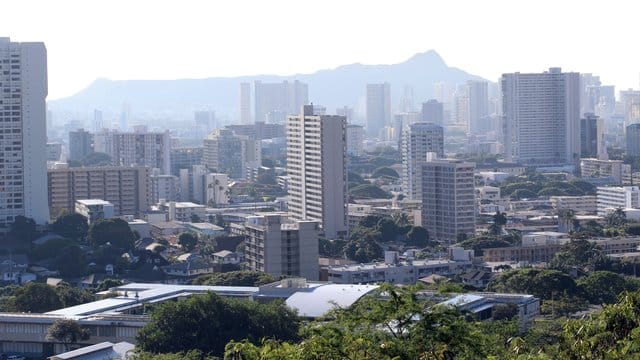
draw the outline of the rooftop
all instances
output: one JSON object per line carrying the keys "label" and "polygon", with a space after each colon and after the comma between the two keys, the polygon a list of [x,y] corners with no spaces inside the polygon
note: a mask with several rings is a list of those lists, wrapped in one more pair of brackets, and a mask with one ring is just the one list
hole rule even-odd
{"label": "rooftop", "polygon": [[79,199],[81,200],[76,200],[76,202],[82,204],[86,206],[105,205],[113,205],[108,201],[107,201],[100,199]]}

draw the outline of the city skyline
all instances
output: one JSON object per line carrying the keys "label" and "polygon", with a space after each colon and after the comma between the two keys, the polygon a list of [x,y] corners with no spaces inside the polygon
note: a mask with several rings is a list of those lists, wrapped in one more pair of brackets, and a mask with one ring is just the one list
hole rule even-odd
{"label": "city skyline", "polygon": [[[84,88],[97,78],[121,79],[169,79],[268,74],[288,75],[313,72],[352,63],[387,64],[398,63],[418,53],[433,49],[440,53],[448,64],[495,82],[502,73],[535,72],[557,65],[566,70],[600,75],[604,84],[613,84],[619,89],[638,88],[638,52],[626,44],[624,34],[634,31],[633,5],[619,1],[603,4],[593,1],[576,4],[544,2],[510,3],[461,1],[433,4],[408,1],[392,6],[383,2],[368,2],[365,6],[351,3],[323,2],[321,6],[295,2],[266,3],[247,1],[219,4],[188,2],[179,7],[167,2],[95,2],[65,1],[53,3],[42,1],[24,1],[2,5],[12,15],[0,23],[0,34],[18,42],[43,41],[47,46],[49,61],[49,100],[70,96]],[[344,25],[317,27],[305,26],[310,18],[304,13],[312,13],[314,19],[331,19],[331,23]],[[314,49],[325,49],[311,56],[294,48],[306,42],[314,42]],[[598,26],[586,36],[584,32],[584,19],[598,20]]]}

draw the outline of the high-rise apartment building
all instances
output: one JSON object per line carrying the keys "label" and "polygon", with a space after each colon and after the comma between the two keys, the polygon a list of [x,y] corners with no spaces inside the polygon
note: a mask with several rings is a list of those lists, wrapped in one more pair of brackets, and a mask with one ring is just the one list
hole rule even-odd
{"label": "high-rise apartment building", "polygon": [[386,83],[372,84],[367,84],[366,91],[366,129],[368,137],[373,138],[379,137],[382,129],[386,126],[391,124],[391,107],[390,84],[385,82]]}
{"label": "high-rise apartment building", "polygon": [[422,121],[425,122],[432,123],[437,125],[442,126],[444,121],[444,112],[443,103],[438,101],[434,99],[430,99],[422,104]]}
{"label": "high-rise apartment building", "polygon": [[0,37],[0,146],[2,150],[0,154],[0,227],[7,227],[14,221],[16,216],[25,216],[34,219],[36,223],[43,224],[49,221],[49,212],[44,200],[47,196],[46,173],[46,98],[48,90],[47,85],[47,55],[44,43],[23,43],[11,42],[9,38]]}
{"label": "high-rise apartment building", "polygon": [[109,155],[113,164],[123,166],[147,166],[151,168],[159,168],[162,174],[170,174],[170,137],[168,131],[155,133],[147,132],[144,127],[140,127],[134,132],[127,132],[111,131],[107,130],[94,134],[94,150],[97,152],[102,152]]}
{"label": "high-rise apartment building", "polygon": [[196,138],[202,138],[209,134],[213,129],[217,127],[216,117],[214,111],[194,111],[194,120],[196,128]]}
{"label": "high-rise apartment building", "polygon": [[427,153],[434,153],[441,158],[444,156],[444,146],[443,127],[430,123],[414,123],[407,128],[403,133],[402,148],[402,164],[403,168],[402,179],[402,187],[404,195],[409,199],[414,200],[422,200],[422,164],[427,161]]}
{"label": "high-rise apartment building", "polygon": [[255,117],[255,122],[269,122],[267,114],[274,113],[281,113],[283,116],[283,120],[289,115],[297,113],[301,106],[308,103],[308,85],[297,80],[291,82],[285,81],[281,83],[264,83],[260,81],[255,81],[254,85]]}
{"label": "high-rise apartment building", "polygon": [[49,206],[52,212],[63,210],[74,212],[76,199],[101,199],[114,204],[114,212],[116,216],[127,215],[138,215],[147,210],[150,204],[151,198],[150,167],[107,166],[105,167],[92,167],[60,168],[48,170],[48,196]]}
{"label": "high-rise apartment building", "polygon": [[626,151],[627,155],[640,156],[640,122],[635,124],[631,124],[626,127]]}
{"label": "high-rise apartment building", "polygon": [[93,122],[92,128],[93,132],[97,132],[102,131],[105,127],[104,121],[103,118],[103,114],[102,110],[94,109],[94,113]]}
{"label": "high-rise apartment building", "polygon": [[469,131],[473,134],[481,134],[486,133],[492,130],[491,120],[489,116],[488,107],[489,102],[488,97],[488,83],[485,81],[479,81],[471,80],[467,82],[467,92],[469,111],[468,110],[469,124]]}
{"label": "high-rise apartment building", "polygon": [[580,138],[581,158],[599,158],[606,152],[604,146],[604,124],[602,119],[592,113],[585,113],[583,117],[580,120]]}
{"label": "high-rise apartment building", "polygon": [[78,130],[69,132],[69,160],[82,160],[89,154],[93,151],[92,140],[92,134],[87,131],[83,129],[78,129]]}
{"label": "high-rise apartment building", "polygon": [[239,84],[239,95],[240,123],[246,125],[251,123],[251,83],[244,82]]}
{"label": "high-rise apartment building", "polygon": [[629,89],[620,91],[620,101],[623,107],[625,118],[625,127],[636,123],[640,123],[640,90]]}
{"label": "high-rise apartment building", "polygon": [[196,203],[211,206],[216,206],[228,204],[230,199],[228,191],[229,177],[227,174],[209,172],[204,165],[196,165],[188,169],[180,169],[180,175],[181,193],[182,201],[192,201]]}
{"label": "high-rise apartment building", "polygon": [[287,170],[289,178],[288,187],[289,201],[288,206],[293,219],[302,220],[314,220],[319,221],[326,237],[333,238],[345,235],[347,230],[346,165],[346,117],[334,115],[314,115],[312,105],[304,105],[300,116],[289,116],[287,127]]}
{"label": "high-rise apartment building", "polygon": [[579,73],[563,73],[560,68],[551,68],[547,73],[521,73],[503,74],[501,81],[503,104],[503,127],[505,160],[509,162],[519,162],[532,165],[556,165],[576,162],[580,155],[579,114],[580,108]]}
{"label": "high-rise apartment building", "polygon": [[358,156],[362,154],[363,152],[364,134],[364,130],[363,126],[359,125],[352,124],[348,124],[346,130],[347,134],[346,137],[347,149],[347,153],[351,155]]}
{"label": "high-rise apartment building", "polygon": [[279,213],[267,213],[262,215],[248,217],[244,225],[246,237],[245,242],[245,261],[251,270],[264,272],[276,276],[303,277],[308,280],[319,280],[319,262],[318,239],[319,229],[317,221],[287,221],[286,217]]}
{"label": "high-rise apartment building", "polygon": [[171,175],[179,176],[180,172],[180,169],[190,169],[194,165],[198,165],[202,164],[203,154],[203,147],[184,147],[180,148],[172,148],[170,151],[170,159]]}
{"label": "high-rise apartment building", "polygon": [[475,231],[475,203],[474,178],[475,164],[458,160],[435,159],[424,163],[422,167],[422,226],[426,228],[433,239],[451,244],[456,242],[459,234],[473,235]]}
{"label": "high-rise apartment building", "polygon": [[212,171],[228,174],[233,179],[241,179],[243,174],[242,143],[241,139],[230,130],[226,129],[214,129],[203,142],[203,164]]}
{"label": "high-rise apartment building", "polygon": [[173,175],[163,174],[160,173],[159,169],[153,169],[150,176],[151,194],[151,204],[158,204],[161,199],[167,201],[181,201],[180,192],[180,181],[178,177]]}

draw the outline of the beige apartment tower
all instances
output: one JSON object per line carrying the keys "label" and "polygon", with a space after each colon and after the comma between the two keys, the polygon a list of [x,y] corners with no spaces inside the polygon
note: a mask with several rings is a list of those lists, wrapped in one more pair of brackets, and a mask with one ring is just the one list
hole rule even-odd
{"label": "beige apartment tower", "polygon": [[427,229],[432,239],[449,244],[455,243],[459,234],[473,235],[475,231],[475,215],[474,176],[475,164],[458,160],[437,159],[426,162],[422,165],[422,226]]}
{"label": "beige apartment tower", "polygon": [[113,203],[115,216],[128,215],[137,215],[147,210],[150,204],[151,196],[150,169],[146,167],[85,167],[48,170],[49,207],[53,213],[63,210],[74,212],[76,200],[87,199],[100,199]]}
{"label": "beige apartment tower", "polygon": [[346,195],[346,120],[345,116],[327,115],[314,115],[312,105],[304,105],[300,116],[289,116],[287,127],[287,170],[289,178],[288,190],[289,198],[289,211],[293,219],[300,220],[314,220],[320,222],[324,235],[329,238],[335,238],[346,235],[347,228]]}

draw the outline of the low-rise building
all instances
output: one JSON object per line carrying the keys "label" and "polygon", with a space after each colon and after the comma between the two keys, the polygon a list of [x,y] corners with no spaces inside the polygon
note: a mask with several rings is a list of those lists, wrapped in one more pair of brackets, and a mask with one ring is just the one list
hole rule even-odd
{"label": "low-rise building", "polygon": [[610,186],[606,187],[597,187],[597,215],[606,217],[607,213],[618,208],[631,208],[636,209],[640,208],[640,187],[636,186]]}
{"label": "low-rise building", "polygon": [[561,209],[570,210],[580,214],[595,214],[597,211],[597,200],[596,196],[587,196],[551,196],[549,199],[553,207],[556,211]]}
{"label": "low-rise building", "polygon": [[461,274],[471,270],[473,266],[471,261],[457,261],[442,259],[444,260],[435,260],[389,261],[363,264],[359,264],[336,266],[330,266],[327,268],[328,274],[328,281],[339,284],[368,284],[384,282],[395,284],[409,285],[417,283],[420,278],[435,274],[448,277]]}
{"label": "low-rise building", "polygon": [[199,222],[205,218],[206,214],[206,207],[203,205],[197,204],[190,202],[169,202],[159,204],[161,209],[168,212],[168,217],[169,221],[194,222]]}
{"label": "low-rise building", "polygon": [[582,158],[580,161],[580,165],[581,177],[586,178],[607,178],[611,176],[618,185],[629,184],[631,181],[631,166],[628,164],[624,164],[623,160],[603,160],[595,158]]}
{"label": "low-rise building", "polygon": [[79,214],[83,216],[87,219],[88,224],[91,224],[98,220],[103,219],[107,219],[115,217],[114,205],[110,202],[99,199],[81,199],[76,201],[75,206],[75,213]]}

